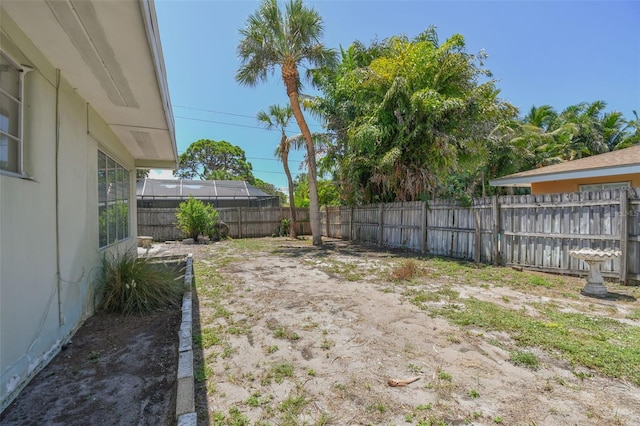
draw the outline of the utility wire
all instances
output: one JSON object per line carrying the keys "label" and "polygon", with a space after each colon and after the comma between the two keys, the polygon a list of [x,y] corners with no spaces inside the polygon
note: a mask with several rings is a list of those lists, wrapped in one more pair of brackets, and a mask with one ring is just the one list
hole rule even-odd
{"label": "utility wire", "polygon": [[[245,156],[245,159],[250,160],[257,160],[270,161],[281,162],[281,160],[276,158],[272,158],[254,157],[249,157]],[[300,159],[288,158],[288,161],[292,163],[298,162],[301,163],[305,161],[305,159]],[[187,151],[178,151],[179,156],[180,155]]]}
{"label": "utility wire", "polygon": [[177,105],[173,104],[172,106],[176,108],[181,108],[191,110],[208,112],[218,114],[228,115],[233,116],[250,118],[255,119],[257,118],[255,116],[251,116],[239,114],[224,112],[217,111],[206,109]]}
{"label": "utility wire", "polygon": [[277,129],[267,129],[263,127],[257,126],[253,126],[238,124],[222,122],[212,120],[200,119],[195,118],[178,116],[173,116],[176,118],[194,121],[205,122],[217,124],[248,128],[264,130],[265,131],[280,131]]}
{"label": "utility wire", "polygon": [[[207,109],[201,108],[190,107],[178,105],[172,105],[173,107],[196,111],[207,112],[211,113],[245,118],[251,118],[249,119],[257,120],[256,116],[252,116],[234,113],[224,112]],[[323,126],[319,124],[313,123],[307,123],[311,127],[323,128]],[[256,126],[257,128],[261,128],[265,130],[269,130],[280,131],[277,129],[266,129],[260,126]],[[221,124],[227,124],[234,125],[230,123],[216,122],[214,123]],[[180,117],[181,118],[189,119],[190,118]]]}
{"label": "utility wire", "polygon": [[[273,174],[286,175],[284,172],[272,171],[254,170],[252,170],[252,172],[267,173]],[[291,175],[295,175],[304,174],[307,173],[303,171],[301,172],[293,172],[292,170]]]}

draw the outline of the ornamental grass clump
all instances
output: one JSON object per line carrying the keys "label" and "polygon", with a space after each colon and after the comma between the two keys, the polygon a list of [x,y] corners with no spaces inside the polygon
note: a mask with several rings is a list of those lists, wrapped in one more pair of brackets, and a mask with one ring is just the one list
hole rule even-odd
{"label": "ornamental grass clump", "polygon": [[137,258],[137,253],[130,251],[116,254],[105,252],[101,259],[101,271],[98,277],[98,288],[102,297],[99,305],[99,309],[106,312],[116,312],[128,314],[143,314],[161,308],[179,305],[183,291],[182,277],[177,270],[162,263],[154,263],[148,258]]}

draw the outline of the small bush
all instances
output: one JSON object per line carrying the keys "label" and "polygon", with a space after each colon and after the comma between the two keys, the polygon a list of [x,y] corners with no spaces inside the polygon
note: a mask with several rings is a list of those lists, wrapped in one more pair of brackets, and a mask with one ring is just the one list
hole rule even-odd
{"label": "small bush", "polygon": [[218,221],[214,226],[211,233],[209,234],[210,240],[214,241],[225,240],[228,238],[229,232],[229,227],[226,223]]}
{"label": "small bush", "polygon": [[530,352],[520,351],[515,351],[511,353],[510,360],[514,365],[522,366],[531,369],[536,370],[539,366],[539,361],[535,354]]}
{"label": "small bush", "polygon": [[394,268],[390,271],[391,278],[395,281],[407,281],[412,279],[419,275],[421,271],[419,264],[413,259],[409,259]]}
{"label": "small bush", "polygon": [[277,236],[280,237],[285,237],[290,235],[290,229],[291,223],[290,219],[283,217],[279,219],[279,223],[277,231]]}
{"label": "small bush", "polygon": [[149,312],[163,307],[179,305],[183,289],[183,284],[177,271],[171,269],[163,264],[153,263],[147,258],[137,258],[137,252],[130,251],[123,253],[113,254],[105,251],[101,259],[101,270],[97,280],[98,291],[103,295],[98,309],[108,312],[134,313],[139,314]]}
{"label": "small bush", "polygon": [[194,239],[194,242],[198,240],[198,235],[208,235],[212,237],[218,237],[218,231],[217,224],[219,219],[218,212],[211,206],[190,196],[189,199],[180,203],[176,216],[178,220],[178,228],[187,234],[189,237]]}

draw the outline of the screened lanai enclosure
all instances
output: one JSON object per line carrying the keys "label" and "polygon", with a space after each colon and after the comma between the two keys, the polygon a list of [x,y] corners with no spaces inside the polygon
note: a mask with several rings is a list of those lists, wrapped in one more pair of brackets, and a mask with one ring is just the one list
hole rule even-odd
{"label": "screened lanai enclosure", "polygon": [[[235,211],[250,209],[264,210],[273,209],[280,211],[279,204],[279,197],[268,194],[243,181],[216,180],[212,181],[159,179],[147,179],[137,182],[137,223],[138,235],[152,237],[154,241],[178,240],[186,237],[177,227],[176,212],[180,203],[192,197],[210,205],[219,211],[231,210]],[[275,228],[279,222],[277,215]]]}
{"label": "screened lanai enclosure", "polygon": [[279,198],[264,192],[244,181],[224,180],[201,181],[196,180],[144,179],[146,180],[137,182],[137,208],[156,208],[160,209],[177,208],[181,202],[187,200],[190,196],[209,204],[216,208],[241,207],[279,207]]}

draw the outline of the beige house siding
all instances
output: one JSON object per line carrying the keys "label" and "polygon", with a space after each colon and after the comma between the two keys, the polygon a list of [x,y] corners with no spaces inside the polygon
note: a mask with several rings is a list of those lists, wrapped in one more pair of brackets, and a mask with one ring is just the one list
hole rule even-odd
{"label": "beige house siding", "polygon": [[580,185],[607,183],[630,182],[630,187],[640,187],[640,174],[625,174],[625,175],[594,177],[581,179],[561,180],[543,182],[531,183],[531,192],[533,195],[554,193],[573,192],[580,191]]}
{"label": "beige house siding", "polygon": [[[0,174],[0,412],[10,402],[31,377],[57,353],[60,347],[93,311],[94,289],[93,282],[100,255],[98,239],[97,156],[98,148],[109,154],[131,172],[130,194],[135,194],[134,159],[93,109],[53,67],[7,15],[0,10],[2,33],[0,43],[1,48],[20,63],[34,68],[25,79],[24,138],[25,170],[32,179],[22,179]],[[107,250],[124,249],[135,246],[135,197],[130,196],[130,239]]]}

